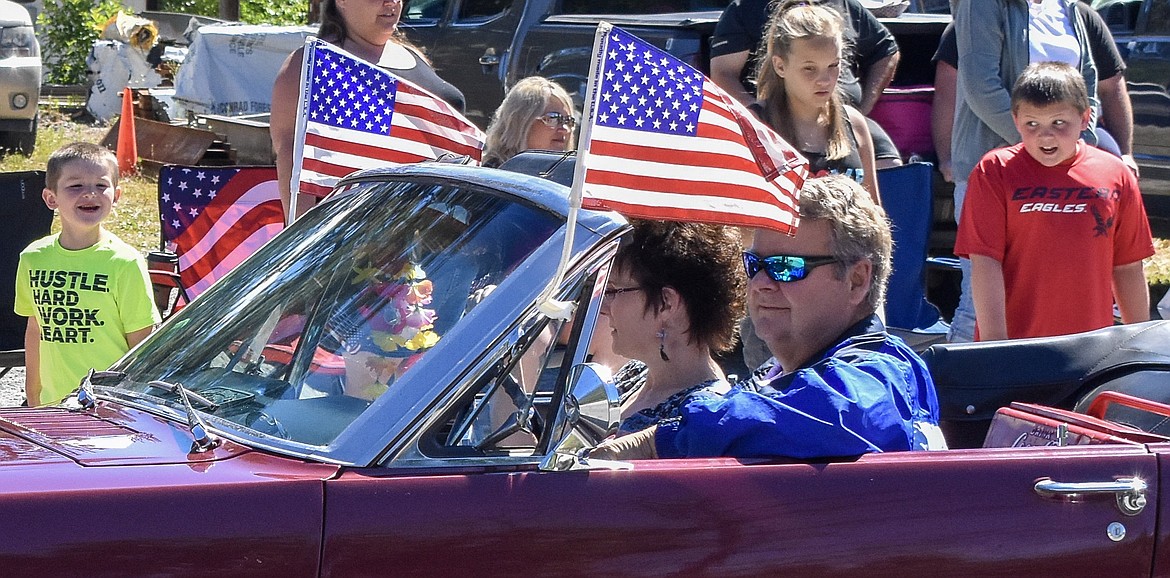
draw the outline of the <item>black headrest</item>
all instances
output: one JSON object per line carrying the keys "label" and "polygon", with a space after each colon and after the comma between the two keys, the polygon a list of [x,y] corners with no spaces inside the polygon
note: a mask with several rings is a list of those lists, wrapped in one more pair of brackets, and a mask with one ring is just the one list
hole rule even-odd
{"label": "black headrest", "polygon": [[571,187],[575,169],[576,151],[562,152],[533,150],[531,151],[523,151],[502,164],[499,168],[502,169],[547,179],[567,187]]}

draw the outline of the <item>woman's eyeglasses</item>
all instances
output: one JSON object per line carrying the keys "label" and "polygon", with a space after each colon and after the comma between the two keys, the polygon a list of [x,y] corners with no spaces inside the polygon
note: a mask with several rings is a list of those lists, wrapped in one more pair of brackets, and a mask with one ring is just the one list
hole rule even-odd
{"label": "woman's eyeglasses", "polygon": [[570,131],[573,131],[578,121],[571,115],[555,112],[548,112],[536,118],[548,127],[554,129],[563,127]]}
{"label": "woman's eyeglasses", "polygon": [[603,294],[605,298],[611,299],[614,297],[623,293],[642,290],[644,288],[637,286],[630,286],[632,287],[616,288],[609,288],[604,290]]}
{"label": "woman's eyeglasses", "polygon": [[751,252],[743,252],[743,259],[745,270],[749,280],[762,270],[774,281],[784,283],[797,281],[805,278],[815,268],[827,264],[840,262],[837,258],[830,256],[808,256],[778,255],[763,257]]}

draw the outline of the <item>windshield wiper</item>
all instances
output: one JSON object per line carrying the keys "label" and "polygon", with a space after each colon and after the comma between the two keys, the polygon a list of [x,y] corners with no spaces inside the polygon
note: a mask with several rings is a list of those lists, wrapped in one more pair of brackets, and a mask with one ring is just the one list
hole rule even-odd
{"label": "windshield wiper", "polygon": [[79,407],[70,409],[75,410],[83,410],[87,411],[93,409],[96,405],[97,399],[93,391],[93,385],[111,379],[119,381],[125,378],[125,373],[117,371],[95,371],[92,367],[80,384],[76,396],[76,400]]}
{"label": "windshield wiper", "polygon": [[176,393],[182,395],[180,391],[185,392],[190,399],[198,403],[209,411],[214,412],[219,409],[219,404],[187,388],[180,383],[173,384],[160,380],[155,380],[148,382],[148,386],[164,389],[172,393]]}
{"label": "windshield wiper", "polygon": [[201,453],[214,448],[219,444],[219,440],[211,432],[191,403],[192,398],[198,401],[211,411],[217,410],[219,405],[196,393],[189,390],[180,383],[173,384],[159,380],[149,381],[148,386],[161,388],[177,394],[185,409],[189,429],[193,437],[193,443],[190,453]]}

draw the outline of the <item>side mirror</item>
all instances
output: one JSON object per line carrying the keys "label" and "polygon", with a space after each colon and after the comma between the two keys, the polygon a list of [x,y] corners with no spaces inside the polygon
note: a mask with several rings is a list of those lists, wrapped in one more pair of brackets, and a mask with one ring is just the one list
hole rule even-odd
{"label": "side mirror", "polygon": [[598,364],[586,363],[575,365],[569,372],[569,392],[566,396],[554,431],[563,431],[554,449],[540,464],[540,469],[547,471],[561,471],[580,466],[578,455],[582,450],[593,447],[615,432],[620,422],[620,397],[607,368]]}
{"label": "side mirror", "polygon": [[595,445],[615,433],[620,422],[620,396],[608,369],[600,364],[585,363],[576,365],[571,369],[569,378],[570,393],[565,400],[565,407],[570,426],[580,430],[591,446]]}

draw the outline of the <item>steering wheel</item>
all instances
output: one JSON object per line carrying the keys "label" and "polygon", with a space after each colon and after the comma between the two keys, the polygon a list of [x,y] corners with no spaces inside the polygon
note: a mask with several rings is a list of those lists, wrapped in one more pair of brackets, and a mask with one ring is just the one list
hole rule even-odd
{"label": "steering wheel", "polygon": [[527,394],[512,374],[508,372],[499,378],[498,384],[511,399],[517,408],[499,427],[474,446],[478,450],[482,451],[519,432],[524,432],[539,440],[544,428],[544,418],[534,407],[535,392]]}

